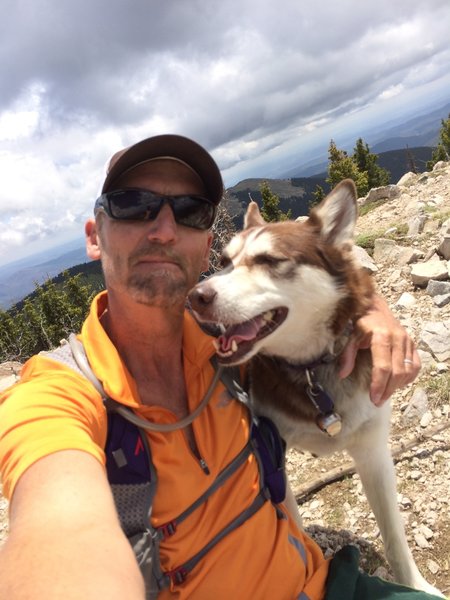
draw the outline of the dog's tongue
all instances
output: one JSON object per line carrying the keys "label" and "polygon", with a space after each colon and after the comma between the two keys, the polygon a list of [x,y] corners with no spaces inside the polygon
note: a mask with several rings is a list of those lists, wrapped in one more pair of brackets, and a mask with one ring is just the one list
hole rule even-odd
{"label": "dog's tongue", "polygon": [[231,348],[233,340],[238,344],[243,341],[250,340],[256,337],[260,329],[263,322],[262,317],[257,317],[248,321],[229,327],[218,339],[220,351],[225,352],[229,351]]}

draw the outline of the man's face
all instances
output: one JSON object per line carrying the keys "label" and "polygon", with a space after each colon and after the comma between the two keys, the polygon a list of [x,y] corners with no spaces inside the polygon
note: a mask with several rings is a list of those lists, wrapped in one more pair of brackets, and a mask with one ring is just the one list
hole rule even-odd
{"label": "man's face", "polygon": [[[207,269],[212,235],[209,231],[202,231],[180,225],[175,222],[172,210],[166,203],[153,221],[116,221],[100,211],[93,225],[98,246],[96,252],[90,254],[88,240],[88,253],[91,258],[101,258],[106,286],[110,293],[129,295],[138,303],[161,307],[177,305],[183,305],[188,291],[195,285],[201,272]],[[140,165],[120,178],[115,186],[116,189],[130,187],[145,189],[164,195],[174,195],[189,194],[204,195],[204,189],[199,177],[183,164],[173,160],[162,159]]]}

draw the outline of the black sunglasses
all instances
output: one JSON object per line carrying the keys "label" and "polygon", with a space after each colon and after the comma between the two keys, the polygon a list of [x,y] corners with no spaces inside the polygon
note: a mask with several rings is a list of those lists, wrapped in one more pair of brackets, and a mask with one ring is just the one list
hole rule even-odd
{"label": "black sunglasses", "polygon": [[181,225],[201,230],[207,230],[213,225],[217,207],[209,199],[196,195],[183,195],[167,196],[158,194],[152,191],[134,188],[114,190],[103,194],[96,200],[94,211],[95,215],[102,208],[110,218],[118,220],[130,220],[143,221],[156,219],[161,209],[166,202],[170,205],[176,222]]}

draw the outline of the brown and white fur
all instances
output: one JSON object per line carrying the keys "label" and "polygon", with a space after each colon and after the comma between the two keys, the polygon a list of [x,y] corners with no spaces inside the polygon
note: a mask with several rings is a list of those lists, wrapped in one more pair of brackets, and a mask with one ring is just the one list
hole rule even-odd
{"label": "brown and white fur", "polygon": [[[249,361],[251,399],[257,414],[264,414],[276,422],[288,446],[307,450],[318,456],[345,449],[352,456],[383,538],[387,558],[397,582],[441,596],[420,574],[407,544],[402,517],[397,505],[395,471],[388,446],[390,407],[388,402],[381,407],[372,405],[368,394],[371,372],[370,354],[368,350],[359,352],[353,373],[343,381],[338,376],[338,356],[348,339],[349,327],[367,310],[373,290],[371,279],[354,260],[352,253],[354,227],[357,215],[356,190],[352,181],[346,179],[334,189],[304,222],[287,221],[276,223],[265,223],[255,202],[249,205],[245,219],[244,230],[232,239],[224,251],[224,269],[197,285],[190,294],[191,305],[197,318],[204,323],[220,323],[224,332],[217,340],[217,353],[221,363],[231,365]],[[342,418],[342,430],[336,436],[329,436],[316,425],[317,410],[305,392],[308,384],[305,366],[309,366],[320,384],[334,401],[334,410]],[[295,501],[290,491],[289,502],[291,509]]]}

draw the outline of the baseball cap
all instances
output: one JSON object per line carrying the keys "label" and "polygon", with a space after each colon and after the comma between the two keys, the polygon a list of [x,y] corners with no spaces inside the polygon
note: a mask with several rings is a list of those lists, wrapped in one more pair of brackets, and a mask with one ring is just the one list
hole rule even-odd
{"label": "baseball cap", "polygon": [[186,164],[195,171],[202,181],[208,198],[215,204],[219,204],[224,192],[223,183],[219,168],[210,154],[200,145],[196,142],[183,136],[172,134],[155,136],[145,139],[114,154],[109,163],[106,177],[102,189],[102,194],[113,189],[115,181],[126,172],[142,163],[159,158],[169,158],[178,160]]}

